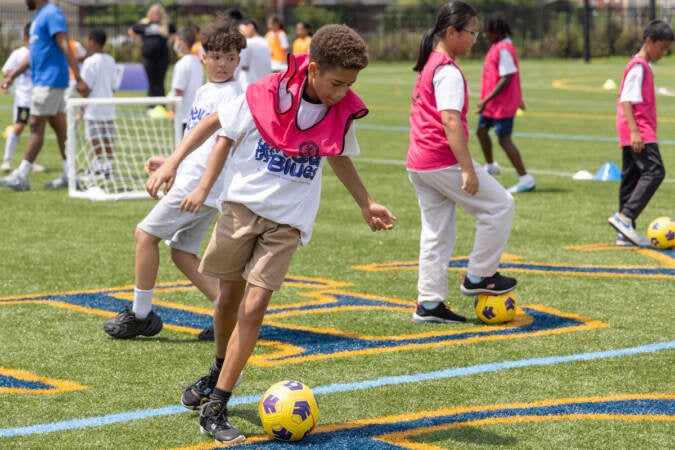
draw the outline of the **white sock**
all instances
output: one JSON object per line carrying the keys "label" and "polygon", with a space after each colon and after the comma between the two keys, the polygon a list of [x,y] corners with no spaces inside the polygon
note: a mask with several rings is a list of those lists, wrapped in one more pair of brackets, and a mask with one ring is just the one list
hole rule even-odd
{"label": "white sock", "polygon": [[68,170],[67,159],[64,159],[63,162],[63,166],[62,177],[64,180],[68,178]]}
{"label": "white sock", "polygon": [[137,319],[142,320],[148,316],[152,309],[152,304],[154,289],[142,290],[134,287],[134,297],[132,309]]}
{"label": "white sock", "polygon": [[16,146],[17,146],[20,136],[11,131],[8,135],[5,147],[3,160],[11,160]]}
{"label": "white sock", "polygon": [[23,159],[20,164],[17,170],[19,176],[26,179],[28,178],[32,167],[32,163],[28,162],[27,160]]}
{"label": "white sock", "polygon": [[466,276],[469,281],[474,284],[480,283],[485,278],[467,274]]}
{"label": "white sock", "polygon": [[527,173],[519,177],[519,182],[523,183],[527,183],[532,182],[534,181],[534,177],[533,177],[529,174]]}
{"label": "white sock", "polygon": [[441,302],[423,302],[421,303],[425,310],[427,310],[427,311],[435,309]]}

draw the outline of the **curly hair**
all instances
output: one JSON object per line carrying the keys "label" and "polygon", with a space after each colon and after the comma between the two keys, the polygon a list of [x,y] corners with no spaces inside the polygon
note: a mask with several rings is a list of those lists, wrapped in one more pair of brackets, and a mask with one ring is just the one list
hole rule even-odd
{"label": "curly hair", "polygon": [[246,47],[246,39],[238,30],[235,22],[221,14],[219,14],[201,30],[200,35],[202,46],[205,52],[212,51],[220,51],[225,52],[234,50],[238,52]]}
{"label": "curly hair", "polygon": [[323,26],[316,31],[310,44],[309,54],[310,60],[316,62],[321,72],[336,67],[352,70],[363,70],[368,64],[368,57],[366,44],[362,37],[346,25],[331,24]]}

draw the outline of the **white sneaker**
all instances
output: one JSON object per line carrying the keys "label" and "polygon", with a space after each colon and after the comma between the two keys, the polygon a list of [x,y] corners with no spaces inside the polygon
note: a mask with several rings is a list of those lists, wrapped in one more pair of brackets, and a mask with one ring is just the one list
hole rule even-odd
{"label": "white sneaker", "polygon": [[624,236],[626,240],[627,240],[636,246],[640,246],[641,244],[640,236],[635,230],[630,222],[626,222],[618,213],[614,213],[608,220],[609,223],[616,231]]}
{"label": "white sneaker", "polygon": [[45,182],[44,185],[45,188],[55,189],[59,189],[68,188],[68,179],[64,177],[60,177],[54,180]]}
{"label": "white sneaker", "polygon": [[517,184],[507,189],[508,193],[519,193],[533,191],[536,187],[536,183],[533,177],[529,175],[525,175],[523,180],[522,178]]}
{"label": "white sneaker", "polygon": [[36,162],[35,161],[32,165],[32,169],[30,169],[34,172],[36,172],[40,173],[45,171],[45,167],[40,164]]}
{"label": "white sneaker", "polygon": [[0,186],[7,187],[16,191],[26,191],[30,190],[29,182],[27,178],[22,178],[16,170],[9,175],[5,177],[0,177]]}
{"label": "white sneaker", "polygon": [[[635,245],[631,241],[627,240],[622,233],[616,233],[616,240],[615,245],[622,247],[632,247]],[[650,245],[648,238],[645,236],[638,234],[640,241],[639,247],[649,247]]]}
{"label": "white sneaker", "polygon": [[11,159],[5,159],[0,166],[0,170],[8,172],[11,170]]}
{"label": "white sneaker", "polygon": [[501,173],[500,165],[496,162],[492,162],[494,163],[489,163],[485,165],[485,170],[491,175],[497,175]]}

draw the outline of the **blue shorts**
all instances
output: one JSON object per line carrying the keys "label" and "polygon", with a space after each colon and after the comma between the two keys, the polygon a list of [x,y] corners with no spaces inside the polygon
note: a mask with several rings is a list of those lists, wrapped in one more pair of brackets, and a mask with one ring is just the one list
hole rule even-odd
{"label": "blue shorts", "polygon": [[508,136],[512,135],[514,119],[513,117],[501,119],[495,119],[485,116],[481,114],[479,118],[478,127],[490,129],[488,128],[494,127],[496,136]]}

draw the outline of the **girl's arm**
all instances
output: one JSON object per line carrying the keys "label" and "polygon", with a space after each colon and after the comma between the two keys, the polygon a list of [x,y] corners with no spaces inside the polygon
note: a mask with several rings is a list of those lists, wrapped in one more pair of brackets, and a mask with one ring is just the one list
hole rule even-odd
{"label": "girl's arm", "polygon": [[393,229],[396,217],[385,207],[373,201],[362,182],[350,158],[343,156],[336,156],[334,157],[328,157],[328,161],[337,177],[350,193],[361,210],[362,214],[372,231],[385,230]]}
{"label": "girl's arm", "polygon": [[197,187],[182,200],[180,207],[180,211],[184,211],[197,213],[206,199],[214,184],[223,170],[231,149],[233,141],[225,136],[219,136],[212,150],[205,170]]}
{"label": "girl's arm", "polygon": [[157,199],[159,190],[163,184],[165,184],[164,193],[166,194],[173,184],[178,166],[183,159],[202,144],[220,128],[219,118],[217,113],[212,113],[201,120],[184,138],[178,145],[174,151],[165,161],[149,178],[146,183],[146,190],[153,198]]}
{"label": "girl's arm", "polygon": [[455,110],[442,110],[440,113],[442,122],[445,132],[446,138],[457,160],[461,167],[462,177],[462,189],[470,195],[474,195],[478,192],[479,186],[478,179],[473,166],[473,161],[470,154],[461,118],[460,112]]}
{"label": "girl's arm", "polygon": [[502,76],[497,83],[492,91],[483,99],[478,103],[477,107],[477,111],[479,114],[483,112],[488,102],[490,101],[505,89],[509,84],[513,74],[507,74],[509,75]]}

